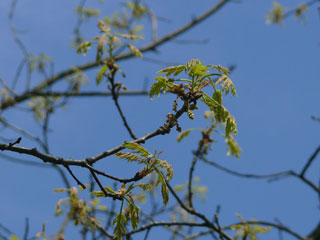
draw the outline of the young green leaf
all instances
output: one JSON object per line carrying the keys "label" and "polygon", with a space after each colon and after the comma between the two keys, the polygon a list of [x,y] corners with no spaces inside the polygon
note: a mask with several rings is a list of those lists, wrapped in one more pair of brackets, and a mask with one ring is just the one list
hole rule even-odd
{"label": "young green leaf", "polygon": [[85,56],[87,53],[88,49],[92,48],[91,47],[91,42],[84,42],[80,44],[77,49],[77,53],[79,54],[83,54]]}
{"label": "young green leaf", "polygon": [[151,154],[144,148],[144,147],[139,144],[132,142],[128,142],[124,143],[123,147],[127,148],[128,149],[135,150],[136,153],[140,153],[142,157],[143,156],[147,156]]}
{"label": "young green leaf", "polygon": [[130,50],[133,55],[138,57],[141,58],[142,58],[142,54],[140,50],[133,45],[131,44],[128,45],[128,46]]}
{"label": "young green leaf", "polygon": [[166,184],[167,183],[162,183],[161,190],[163,200],[163,204],[166,205],[167,205],[169,198],[168,188]]}
{"label": "young green leaf", "polygon": [[136,161],[141,159],[141,157],[140,156],[133,153],[121,152],[119,152],[114,155],[122,159],[127,159],[129,161]]}
{"label": "young green leaf", "polygon": [[101,81],[103,76],[107,70],[108,68],[107,64],[105,64],[100,70],[96,78],[96,84],[99,85]]}
{"label": "young green leaf", "polygon": [[229,134],[226,138],[225,140],[228,146],[227,152],[227,156],[228,155],[232,154],[231,155],[236,157],[239,158],[240,158],[240,152],[242,152],[242,149],[240,148],[235,140],[231,134]]}
{"label": "young green leaf", "polygon": [[187,130],[186,130],[180,133],[177,138],[177,142],[179,142],[183,139],[188,136],[191,131],[193,131],[193,129],[189,129]]}
{"label": "young green leaf", "polygon": [[127,231],[126,230],[127,220],[124,214],[122,213],[121,213],[117,215],[112,224],[113,226],[116,225],[114,229],[114,235],[116,236],[117,240],[121,240],[123,236]]}
{"label": "young green leaf", "polygon": [[176,66],[172,66],[161,70],[156,73],[163,74],[164,74],[165,72],[166,76],[170,76],[170,75],[174,74],[174,76],[176,76],[184,70],[185,70],[185,66],[183,65],[180,65]]}
{"label": "young green leaf", "polygon": [[165,82],[161,81],[159,81],[155,83],[151,86],[151,89],[149,93],[151,100],[153,97],[153,96],[157,94],[158,98],[160,95],[161,89],[165,89],[166,85]]}
{"label": "young green leaf", "polygon": [[101,191],[94,191],[92,192],[91,193],[91,194],[97,197],[105,197],[105,194]]}
{"label": "young green leaf", "polygon": [[153,186],[151,184],[139,183],[140,184],[136,185],[145,191],[150,190],[152,190]]}

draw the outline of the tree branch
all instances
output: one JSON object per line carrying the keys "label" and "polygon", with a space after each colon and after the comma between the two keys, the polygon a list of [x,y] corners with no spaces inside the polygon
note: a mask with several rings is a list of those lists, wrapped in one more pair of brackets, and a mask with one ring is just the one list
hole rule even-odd
{"label": "tree branch", "polygon": [[[21,95],[9,99],[3,102],[0,107],[2,111],[8,108],[26,100],[30,97],[30,95],[34,94],[56,83],[62,79],[70,75],[74,74],[74,69],[77,69],[81,71],[85,71],[98,66],[103,62],[108,59],[104,59],[99,62],[91,62],[73,67],[59,73],[47,79],[39,84],[31,90],[21,94]],[[206,19],[210,16],[215,13],[222,8],[222,7],[231,0],[222,0],[198,17],[193,19],[193,20],[180,28],[166,35],[161,38],[146,45],[140,48],[139,47],[140,52],[145,52],[153,50],[158,47],[172,39],[184,33],[189,30],[193,27]],[[115,59],[117,61],[124,60],[133,57],[133,53],[129,52],[116,56]]]}
{"label": "tree branch", "polygon": [[311,164],[317,156],[320,151],[320,146],[318,146],[318,147],[315,151],[311,156],[305,165],[303,169],[300,174],[301,177],[305,177],[304,176],[306,172],[310,166]]}

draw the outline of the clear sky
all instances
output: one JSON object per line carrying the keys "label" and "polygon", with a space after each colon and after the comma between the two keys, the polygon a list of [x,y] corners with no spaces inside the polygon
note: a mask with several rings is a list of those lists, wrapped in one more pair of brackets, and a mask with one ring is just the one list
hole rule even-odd
{"label": "clear sky", "polygon": [[[184,40],[209,40],[204,44],[189,44],[169,43],[158,48],[158,52],[145,53],[145,57],[169,63],[184,64],[191,59],[198,58],[205,64],[237,65],[231,76],[238,90],[238,97],[226,99],[226,106],[237,119],[239,131],[237,139],[243,151],[239,160],[225,155],[226,146],[220,138],[207,158],[234,170],[246,173],[264,174],[293,169],[299,171],[319,144],[320,123],[311,120],[311,115],[320,116],[319,106],[320,70],[319,66],[320,58],[320,18],[315,6],[306,13],[307,22],[303,24],[292,17],[287,18],[284,25],[267,25],[264,16],[272,6],[272,1],[243,0],[230,2],[216,14],[178,38]],[[209,190],[206,202],[196,201],[196,208],[210,216],[215,210],[217,205],[221,205],[220,221],[223,226],[237,221],[236,212],[245,218],[272,221],[276,219],[302,235],[308,234],[319,222],[319,198],[313,190],[297,179],[289,178],[269,183],[264,180],[243,179],[228,175],[200,162],[196,167],[195,175],[200,177],[200,184],[207,185]],[[40,231],[42,224],[46,223],[48,233],[55,233],[61,220],[53,216],[55,203],[63,196],[52,192],[54,188],[64,187],[60,177],[54,170],[14,164],[0,158],[0,222],[18,235],[23,236],[25,216],[30,218],[30,235]],[[82,158],[94,155],[130,139],[110,98],[71,99],[67,108],[58,110],[51,120],[49,139],[52,154],[56,156]],[[55,74],[72,66],[94,60],[94,52],[84,57],[76,54],[75,49],[70,48],[73,29],[76,23],[75,9],[79,1],[20,0],[17,6],[14,23],[22,32],[21,37],[29,52],[36,54],[43,52],[55,61]],[[137,136],[141,136],[158,128],[165,120],[165,115],[171,111],[173,96],[166,95],[150,101],[148,96],[120,98],[120,103]],[[156,137],[145,145],[150,150],[164,150],[163,158],[173,165],[175,172],[173,184],[185,184],[192,157],[192,150],[196,149],[200,135],[194,132],[183,142],[176,144],[177,133],[173,130],[170,135]],[[159,22],[158,37],[185,24],[218,1],[193,1],[189,0],[171,1],[148,1],[151,9],[159,16],[167,18],[170,22]],[[0,5],[0,77],[11,83],[22,55],[13,40],[8,19],[11,0],[1,0]],[[157,71],[165,67],[142,59],[121,62],[120,67],[128,77],[120,81],[131,90],[141,90],[146,80],[150,88]],[[41,132],[29,113],[9,109],[2,114],[6,119],[40,137]],[[132,163],[129,170],[124,162],[120,163],[114,158],[107,158],[99,166],[125,177],[131,176],[137,169]],[[207,126],[202,113],[205,108],[202,106],[193,121],[183,117],[180,122],[182,129]],[[101,17],[112,14],[116,7],[121,7],[120,2],[105,0],[104,4],[91,0],[86,5],[101,7]],[[83,26],[83,32],[88,39],[98,35],[95,17]],[[315,161],[306,176],[317,184],[319,177],[319,161]],[[96,89],[95,79],[98,69],[87,71],[90,80],[87,89]],[[88,181],[86,170],[73,168],[75,172],[84,182]],[[277,230],[260,237],[263,239],[275,239],[278,235]],[[145,31],[145,43],[150,40],[150,24],[146,22]],[[282,4],[294,8],[300,2],[283,0]],[[2,131],[0,136],[10,138],[19,136],[8,131]],[[35,75],[32,84],[37,85],[42,79],[39,75]],[[34,147],[27,139],[23,139],[21,146]],[[25,86],[22,79],[17,88],[21,90]],[[54,89],[63,89],[66,84],[62,83]],[[154,234],[152,239],[163,239],[158,237]],[[98,89],[105,90],[103,83]],[[293,239],[290,235],[284,239]]]}

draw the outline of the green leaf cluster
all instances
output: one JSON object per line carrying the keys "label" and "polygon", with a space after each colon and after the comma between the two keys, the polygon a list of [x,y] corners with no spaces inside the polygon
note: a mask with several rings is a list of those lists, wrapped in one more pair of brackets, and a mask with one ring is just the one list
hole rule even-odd
{"label": "green leaf cluster", "polygon": [[104,205],[100,205],[100,199],[92,199],[88,202],[83,200],[79,198],[79,190],[82,190],[82,188],[78,189],[75,187],[68,189],[55,189],[55,192],[59,193],[60,192],[69,192],[69,197],[67,198],[60,199],[56,205],[55,216],[60,216],[66,212],[66,220],[71,221],[76,225],[81,225],[86,228],[94,232],[96,228],[96,225],[100,224],[99,220],[95,217],[92,217],[90,214],[94,212],[98,209],[104,211],[108,208]]}
{"label": "green leaf cluster", "polygon": [[[143,170],[138,173],[141,174],[141,178],[148,175],[153,172],[157,173],[158,179],[156,185],[157,187],[161,182],[161,190],[164,204],[166,204],[169,198],[167,189],[166,182],[171,180],[174,172],[172,167],[167,161],[159,159],[161,152],[159,153],[152,154],[141,145],[133,142],[127,142],[123,144],[124,147],[133,151],[134,152],[119,152],[114,154],[120,158],[125,159],[131,162],[132,161],[137,162],[140,164],[142,163],[146,165]],[[152,185],[138,184],[139,187],[145,190],[148,190],[152,188]],[[165,180],[163,175],[160,169],[165,170],[166,174],[165,173],[166,180]]]}
{"label": "green leaf cluster", "polygon": [[268,24],[275,24],[279,23],[279,24],[283,25],[284,11],[283,7],[277,2],[273,2],[273,7],[274,8],[270,9],[269,14],[266,14],[265,17],[267,21]]}
{"label": "green leaf cluster", "polygon": [[[263,227],[256,224],[250,224],[245,221],[244,218],[237,214],[241,221],[241,224],[239,224],[231,226],[231,229],[236,230],[238,230],[237,231],[233,239],[236,240],[241,239],[245,239],[258,240],[257,235],[257,234],[261,233],[265,233],[272,229],[270,228],[272,227]],[[253,221],[255,220],[250,220]]]}
{"label": "green leaf cluster", "polygon": [[84,22],[88,20],[89,18],[96,17],[100,14],[100,10],[96,8],[85,8],[81,6],[78,6],[75,10],[76,14],[77,12],[78,18],[79,20]]}
{"label": "green leaf cluster", "polygon": [[87,41],[82,43],[77,47],[77,53],[79,54],[83,54],[85,56],[90,48],[91,48],[91,42]]}
{"label": "green leaf cluster", "polygon": [[34,97],[29,101],[27,103],[27,107],[28,105],[31,109],[33,113],[33,115],[36,121],[39,122],[40,120],[44,120],[46,116],[46,112],[52,112],[56,103],[60,101],[60,98],[58,97]]}
{"label": "green leaf cluster", "polygon": [[[177,102],[178,99],[182,100],[184,105],[187,109],[186,111],[190,119],[194,119],[194,110],[197,109],[197,99],[199,99],[210,109],[212,118],[211,117],[212,125],[207,129],[202,129],[203,133],[210,134],[216,126],[218,124],[224,128],[224,134],[228,148],[227,153],[232,155],[238,157],[241,150],[236,143],[232,135],[237,135],[237,126],[235,118],[230,113],[223,104],[223,96],[231,94],[233,96],[237,94],[234,84],[228,76],[230,70],[220,65],[204,65],[197,59],[193,59],[184,65],[173,66],[163,69],[158,72],[160,74],[165,74],[165,76],[160,76],[155,78],[157,81],[152,85],[149,93],[151,98],[155,95],[160,96],[161,92],[165,93],[167,91],[176,95],[177,97],[173,104],[173,110],[177,112],[178,103]],[[189,129],[179,134],[177,141],[179,142],[188,135],[194,129]],[[207,138],[205,145],[206,149],[209,143],[214,140]],[[185,76],[180,77],[181,73]],[[209,94],[210,89],[213,93]]]}
{"label": "green leaf cluster", "polygon": [[44,72],[45,66],[46,68],[47,63],[52,62],[52,59],[50,57],[43,53],[40,53],[39,56],[35,55],[31,53],[29,55],[28,53],[29,65],[29,71],[32,72],[36,70],[38,70],[40,72]]}

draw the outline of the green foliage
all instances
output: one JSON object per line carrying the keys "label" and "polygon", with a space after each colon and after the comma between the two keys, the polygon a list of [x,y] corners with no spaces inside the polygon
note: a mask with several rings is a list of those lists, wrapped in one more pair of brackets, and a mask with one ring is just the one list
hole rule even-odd
{"label": "green foliage", "polygon": [[[173,170],[171,165],[167,163],[167,161],[159,159],[161,152],[158,155],[156,151],[155,154],[152,154],[141,145],[133,142],[126,142],[123,146],[128,149],[129,149],[134,151],[130,153],[124,152],[119,152],[114,154],[120,158],[125,159],[131,162],[132,161],[138,162],[140,164],[142,163],[146,165],[143,170],[139,172],[139,176],[142,178],[148,175],[153,172],[157,173],[158,179],[156,185],[157,187],[162,182],[161,190],[164,204],[166,204],[169,198],[168,191],[166,184],[166,181],[170,181],[173,175]],[[139,184],[134,186],[139,186],[140,188],[147,189],[151,189],[153,185],[143,184]],[[160,169],[164,169],[166,173],[166,180],[165,179]]]}
{"label": "green foliage", "polygon": [[275,24],[279,23],[279,24],[283,25],[284,11],[282,6],[277,2],[273,2],[273,8],[271,9],[270,10],[269,14],[265,15],[267,22],[267,23],[271,24]]}
{"label": "green foliage", "polygon": [[[115,72],[120,72],[124,78],[126,76],[121,70],[117,64],[115,64],[114,51],[118,48],[122,47],[128,48],[132,55],[142,58],[142,54],[140,50],[132,44],[135,40],[144,38],[140,35],[136,35],[134,31],[127,34],[121,33],[113,33],[110,28],[104,20],[99,20],[97,25],[100,31],[100,35],[96,37],[91,41],[84,42],[79,45],[76,53],[86,55],[93,42],[97,45],[96,58],[96,62],[103,65],[99,71],[96,78],[96,84],[99,85],[104,77],[114,77]],[[123,43],[123,41],[127,41]]]}
{"label": "green foliage", "polygon": [[[197,176],[193,178],[192,191],[194,194],[194,196],[200,196],[202,201],[204,201],[208,192],[208,188],[204,185],[200,185],[199,182],[200,182],[200,178]],[[175,191],[179,192],[183,192],[187,194],[188,190],[188,182],[184,183],[186,184],[176,185],[174,188]]]}
{"label": "green foliage", "polygon": [[79,93],[82,85],[88,85],[89,79],[88,81],[88,77],[84,72],[77,68],[73,68],[73,74],[66,77],[67,80],[70,84],[70,91],[72,92]]}
{"label": "green foliage", "polygon": [[132,12],[132,14],[135,18],[139,19],[143,17],[149,10],[147,7],[136,1],[132,2],[127,2],[128,9],[129,8]]}
{"label": "green foliage", "polygon": [[227,154],[228,155],[237,156],[235,157],[240,158],[240,152],[242,152],[242,149],[240,148],[235,140],[231,134],[229,134],[226,138],[225,140],[227,145],[228,145]]}
{"label": "green foliage", "polygon": [[113,16],[104,18],[105,23],[116,30],[120,32],[126,32],[130,34],[135,34],[143,29],[143,26],[139,25],[136,24],[137,20],[141,20],[142,18],[146,17],[149,11],[149,10],[146,6],[141,3],[137,1],[128,1],[125,6],[125,8],[121,11],[116,11],[113,15]]}
{"label": "green foliage", "polygon": [[[55,192],[65,192],[65,191],[69,192],[69,197],[65,198],[59,200],[56,206],[55,212],[55,216],[60,216],[66,212],[66,221],[72,221],[76,225],[82,225],[84,228],[89,229],[94,233],[96,226],[100,224],[99,220],[95,217],[93,217],[90,215],[98,209],[106,211],[107,207],[103,205],[99,205],[100,201],[99,199],[92,199],[89,203],[79,198],[79,190],[75,187],[73,187],[69,189],[56,189]],[[61,230],[58,234],[62,234]]]}
{"label": "green foliage", "polygon": [[301,4],[297,9],[296,7],[295,13],[295,15],[294,13],[296,19],[299,20],[303,21],[301,22],[304,23],[306,22],[304,15],[304,13],[308,10],[308,6],[305,4]]}
{"label": "green foliage", "polygon": [[112,225],[115,226],[114,230],[114,234],[118,240],[122,239],[123,236],[127,231],[125,226],[128,224],[126,217],[123,213],[119,213],[113,221]]}
{"label": "green foliage", "polygon": [[33,113],[35,119],[38,123],[40,120],[44,120],[46,116],[46,112],[52,112],[56,103],[60,101],[60,98],[58,97],[35,97],[31,98],[31,101],[27,102],[27,104],[31,109]]}
{"label": "green foliage", "polygon": [[166,205],[168,203],[169,197],[168,188],[164,177],[160,171],[156,168],[155,167],[157,174],[158,172],[158,179],[156,183],[156,187],[157,186],[161,183],[161,191],[163,200],[163,204]]}
{"label": "green foliage", "polygon": [[126,199],[128,203],[128,207],[127,208],[129,213],[129,217],[131,221],[132,228],[135,229],[137,228],[139,221],[139,213],[140,209],[139,207],[135,205],[133,198],[130,196],[127,198]]}
{"label": "green foliage", "polygon": [[78,18],[81,21],[87,21],[89,18],[96,17],[100,14],[100,10],[95,8],[85,8],[81,6],[78,6],[75,10],[76,14],[77,12]]}
{"label": "green foliage", "polygon": [[139,49],[134,46],[135,45],[129,44],[128,47],[129,48],[131,53],[135,56],[137,57],[142,58],[142,54]]}
{"label": "green foliage", "polygon": [[141,145],[133,142],[127,142],[125,143],[124,143],[123,147],[127,148],[128,149],[134,150],[135,153],[140,153],[142,157],[143,156],[147,156],[151,154]]}
{"label": "green foliage", "polygon": [[138,186],[139,187],[145,191],[150,190],[152,190],[153,186],[151,184],[139,183]]}
{"label": "green foliage", "polygon": [[101,81],[103,76],[104,76],[106,71],[107,71],[108,67],[108,66],[106,63],[100,70],[96,78],[96,84],[99,85]]}
{"label": "green foliage", "polygon": [[187,130],[186,130],[182,132],[178,135],[177,140],[179,142],[183,139],[188,136],[191,131],[193,131],[193,129],[189,129]]}
{"label": "green foliage", "polygon": [[[176,95],[176,99],[173,104],[173,110],[177,113],[178,104],[177,100],[179,99],[183,101],[183,105],[186,109],[187,114],[190,119],[194,119],[194,110],[198,109],[197,103],[197,99],[200,99],[210,110],[212,114],[210,119],[212,123],[208,130],[203,129],[203,133],[209,136],[218,123],[220,125],[226,130],[224,136],[229,147],[228,150],[228,154],[238,157],[241,150],[236,143],[232,135],[237,135],[237,126],[235,118],[230,113],[223,105],[223,95],[227,95],[232,94],[232,96],[236,95],[236,90],[234,84],[228,76],[229,70],[219,65],[204,65],[197,59],[193,59],[184,65],[172,66],[161,70],[157,73],[165,74],[165,76],[154,77],[157,81],[152,85],[149,93],[151,99],[155,95],[160,96],[161,91],[162,93],[169,92]],[[179,142],[184,138],[193,130],[189,129],[179,134],[177,141]],[[205,139],[205,153],[208,146],[208,144],[214,140],[207,138]],[[212,97],[206,92],[210,90],[209,86],[213,92]],[[183,73],[189,78],[177,77]],[[208,89],[205,93],[204,89]]]}
{"label": "green foliage", "polygon": [[28,53],[29,63],[29,71],[32,72],[35,70],[37,70],[43,73],[46,66],[47,63],[52,62],[52,59],[43,53],[40,53],[39,56],[35,55],[30,53],[29,55]]}
{"label": "green foliage", "polygon": [[9,240],[19,240],[19,238],[15,235],[11,234],[13,235],[11,235]]}
{"label": "green foliage", "polygon": [[91,42],[87,42],[89,41],[85,42],[84,42],[79,45],[77,49],[77,53],[79,54],[83,54],[85,56],[90,48],[91,48]]}
{"label": "green foliage", "polygon": [[[272,227],[264,227],[254,224],[250,224],[245,221],[244,218],[237,214],[241,221],[241,224],[234,225],[230,228],[237,231],[233,239],[235,240],[242,239],[246,239],[257,240],[257,234],[261,233],[265,233],[272,229],[270,228]],[[250,221],[255,221],[253,220],[252,220]]]}

